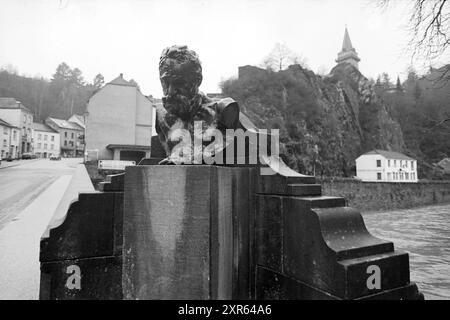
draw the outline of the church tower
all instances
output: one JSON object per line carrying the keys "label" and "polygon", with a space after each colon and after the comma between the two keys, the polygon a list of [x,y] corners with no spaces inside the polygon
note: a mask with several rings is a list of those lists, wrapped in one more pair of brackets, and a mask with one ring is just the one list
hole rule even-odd
{"label": "church tower", "polygon": [[336,60],[337,64],[344,63],[349,63],[358,69],[358,63],[360,60],[356,51],[353,47],[350,39],[348,31],[346,26],[345,31],[344,38],[341,52],[338,53],[338,57]]}

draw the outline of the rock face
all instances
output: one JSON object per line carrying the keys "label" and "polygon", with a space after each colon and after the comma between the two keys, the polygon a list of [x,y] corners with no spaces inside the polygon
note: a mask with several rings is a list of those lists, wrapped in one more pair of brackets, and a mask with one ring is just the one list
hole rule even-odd
{"label": "rock face", "polygon": [[360,155],[375,148],[402,152],[405,148],[402,132],[399,124],[391,117],[389,109],[376,94],[370,81],[350,64],[343,63],[336,66],[329,75],[322,77],[298,65],[291,66],[286,70],[274,72],[250,66],[239,67],[239,78],[225,81],[222,85],[223,93],[237,100],[242,110],[261,128],[280,130],[280,151],[284,160],[293,168],[302,173],[321,175],[351,176],[355,174],[355,159]]}

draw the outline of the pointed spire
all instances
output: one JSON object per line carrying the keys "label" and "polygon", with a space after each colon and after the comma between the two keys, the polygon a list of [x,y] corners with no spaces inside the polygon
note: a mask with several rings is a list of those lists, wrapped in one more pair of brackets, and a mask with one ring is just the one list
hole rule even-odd
{"label": "pointed spire", "polygon": [[347,26],[345,28],[344,41],[343,39],[342,51],[350,51],[354,49],[352,45],[348,31]]}
{"label": "pointed spire", "polygon": [[355,67],[358,68],[358,63],[360,60],[356,51],[353,47],[350,38],[347,26],[345,26],[345,30],[343,43],[341,52],[338,53],[338,57],[336,60],[337,64],[344,63],[349,63]]}

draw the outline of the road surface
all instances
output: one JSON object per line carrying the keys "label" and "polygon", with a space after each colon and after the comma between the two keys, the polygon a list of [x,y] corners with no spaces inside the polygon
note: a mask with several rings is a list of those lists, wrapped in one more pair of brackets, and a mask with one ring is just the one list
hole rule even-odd
{"label": "road surface", "polygon": [[40,279],[39,246],[41,237],[53,216],[57,207],[61,200],[81,159],[64,159],[60,161],[52,161],[44,159],[36,161],[32,160],[13,167],[0,169],[0,295],[0,300],[11,299],[38,299]]}
{"label": "road surface", "polygon": [[0,231],[9,222],[14,221],[19,213],[23,210],[46,189],[61,176],[66,175],[72,175],[75,169],[76,165],[82,161],[81,159],[63,159],[60,161],[51,161],[47,159],[41,159],[37,160],[23,160],[15,166],[4,168],[0,168]]}

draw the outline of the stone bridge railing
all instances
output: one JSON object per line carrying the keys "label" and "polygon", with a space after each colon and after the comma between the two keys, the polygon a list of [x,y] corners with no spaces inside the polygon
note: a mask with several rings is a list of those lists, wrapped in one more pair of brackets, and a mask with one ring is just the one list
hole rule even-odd
{"label": "stone bridge railing", "polygon": [[230,167],[201,165],[180,166],[141,165],[127,168],[126,173],[109,177],[99,193],[82,193],[70,207],[64,222],[50,231],[49,236],[41,241],[41,299],[419,299],[423,297],[410,279],[408,254],[395,251],[393,243],[370,236],[359,212],[347,206],[344,198],[324,196],[314,177],[299,175],[283,165],[276,175],[260,176],[258,167]]}

